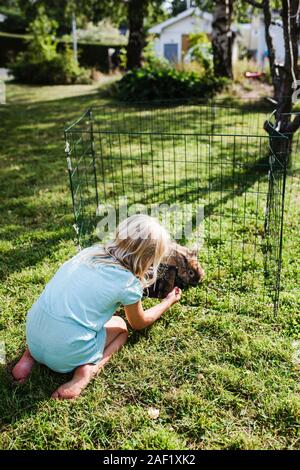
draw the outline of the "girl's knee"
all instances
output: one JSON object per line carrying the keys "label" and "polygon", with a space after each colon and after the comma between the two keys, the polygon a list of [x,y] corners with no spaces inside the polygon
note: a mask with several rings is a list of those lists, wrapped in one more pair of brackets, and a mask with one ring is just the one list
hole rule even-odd
{"label": "girl's knee", "polygon": [[124,339],[124,343],[127,342],[129,334],[127,329],[126,331],[122,331],[122,332],[121,334]]}
{"label": "girl's knee", "polygon": [[120,336],[122,336],[125,345],[126,341],[127,342],[129,334],[128,329],[126,323],[123,319],[121,319],[123,321],[120,324]]}
{"label": "girl's knee", "polygon": [[122,318],[118,316],[114,316],[112,319],[114,324],[113,325],[114,328],[118,328],[119,331],[120,329],[120,333],[127,333],[128,335],[128,330],[127,325],[123,318]]}
{"label": "girl's knee", "polygon": [[126,322],[122,319],[120,320],[122,320],[120,324],[120,331],[121,329],[120,333],[126,335],[128,338],[128,330]]}

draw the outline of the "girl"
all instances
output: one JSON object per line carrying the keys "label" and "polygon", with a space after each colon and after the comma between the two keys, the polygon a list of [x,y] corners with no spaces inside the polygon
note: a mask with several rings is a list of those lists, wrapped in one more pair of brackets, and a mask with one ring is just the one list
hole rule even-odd
{"label": "girl", "polygon": [[23,383],[29,375],[36,361],[45,365],[57,372],[64,373],[75,370],[72,380],[59,387],[52,395],[53,398],[70,399],[77,397],[93,377],[107,362],[113,353],[117,352],[126,342],[128,335],[126,324],[122,318],[114,314],[119,305],[123,305],[128,322],[133,329],[139,330],[150,325],[181,298],[181,290],[177,287],[159,304],[144,312],[141,301],[144,288],[155,282],[159,263],[167,252],[170,241],[166,230],[152,217],[139,214],[130,217],[121,223],[117,229],[115,239],[104,247],[96,245],[86,249],[63,264],[47,285],[41,295],[28,313],[26,327],[26,338],[28,347],[20,360],[13,369],[13,376],[17,382]]}

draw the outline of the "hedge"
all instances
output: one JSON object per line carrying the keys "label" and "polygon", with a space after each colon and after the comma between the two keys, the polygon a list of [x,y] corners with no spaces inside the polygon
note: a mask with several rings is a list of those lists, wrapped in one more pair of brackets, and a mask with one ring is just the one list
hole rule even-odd
{"label": "hedge", "polygon": [[[124,46],[117,47],[119,46],[100,45],[94,44],[78,43],[79,60],[80,66],[87,67],[94,67],[105,73],[109,71],[109,61],[108,50],[110,47],[117,49]],[[9,63],[16,57],[19,52],[26,50],[26,40],[27,36],[23,35],[11,34],[0,32],[0,67],[8,67]],[[59,47],[62,49],[65,43],[61,41]]]}

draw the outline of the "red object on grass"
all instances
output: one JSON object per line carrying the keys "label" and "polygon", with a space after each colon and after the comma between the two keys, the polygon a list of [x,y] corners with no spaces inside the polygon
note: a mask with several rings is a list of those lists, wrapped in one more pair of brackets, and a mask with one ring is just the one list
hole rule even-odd
{"label": "red object on grass", "polygon": [[265,76],[265,73],[263,72],[247,72],[249,71],[245,72],[245,76],[246,78],[250,78],[257,79]]}

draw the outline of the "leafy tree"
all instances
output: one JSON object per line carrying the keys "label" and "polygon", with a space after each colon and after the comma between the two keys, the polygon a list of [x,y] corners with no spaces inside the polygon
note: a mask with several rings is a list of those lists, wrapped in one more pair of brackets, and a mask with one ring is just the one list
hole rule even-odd
{"label": "leafy tree", "polygon": [[145,45],[145,27],[147,22],[147,28],[152,24],[164,19],[165,15],[162,6],[164,0],[59,0],[37,0],[33,2],[30,0],[19,0],[19,5],[29,22],[35,18],[39,7],[44,5],[49,16],[57,21],[59,26],[58,31],[61,34],[70,31],[71,23],[72,13],[75,12],[79,26],[83,26],[85,22],[90,21],[96,23],[102,19],[109,18],[116,25],[125,24],[129,29],[129,41],[127,49],[127,66],[129,69],[141,66],[142,51]]}
{"label": "leafy tree", "polygon": [[57,26],[59,26],[60,32],[66,32],[67,29],[66,24],[66,9],[69,2],[65,0],[61,0],[60,2],[56,2],[52,0],[47,1],[41,0],[37,0],[33,2],[30,0],[18,0],[19,6],[24,15],[29,25],[37,18],[39,11],[41,7],[47,8],[48,16],[57,21]]}
{"label": "leafy tree", "polygon": [[57,48],[58,42],[56,34],[57,26],[57,22],[46,15],[44,7],[40,5],[35,19],[30,24],[28,29],[29,35],[27,51],[20,53],[10,67],[16,79],[24,83],[51,84],[85,83],[89,81],[89,77],[85,70],[80,67],[74,59],[72,51],[68,47],[60,53]]}
{"label": "leafy tree", "polygon": [[56,21],[49,18],[45,13],[44,8],[40,7],[38,14],[34,21],[30,25],[28,31],[31,37],[28,48],[28,52],[35,58],[36,62],[43,61],[51,61],[56,56],[57,52],[57,45],[58,43],[55,35],[58,25]]}
{"label": "leafy tree", "polygon": [[18,10],[18,0],[0,0],[0,11],[14,11]]}
{"label": "leafy tree", "polygon": [[199,7],[200,9],[200,10],[212,13],[214,8],[215,2],[214,0],[195,0],[195,5]]}
{"label": "leafy tree", "polygon": [[145,22],[144,24],[146,28],[147,29],[152,26],[164,21],[165,20],[169,17],[168,13],[165,7],[165,4],[163,0],[156,0],[154,1],[150,1],[148,8],[147,15],[145,18]]}
{"label": "leafy tree", "polygon": [[186,0],[173,0],[171,3],[170,8],[171,12],[171,16],[175,16],[186,10],[187,6],[187,4]]}
{"label": "leafy tree", "polygon": [[70,31],[72,14],[75,13],[79,25],[82,26],[88,21],[96,23],[101,20],[109,17],[114,24],[118,24],[126,18],[126,2],[119,0],[36,0],[33,2],[30,0],[18,0],[19,5],[27,19],[28,23],[32,22],[37,15],[38,7],[45,6],[48,16],[56,20],[58,24],[58,30],[60,34],[65,33]]}
{"label": "leafy tree", "polygon": [[189,36],[189,44],[192,49],[191,57],[200,64],[206,72],[212,72],[212,66],[210,57],[212,52],[211,42],[206,34],[202,32],[198,33],[191,33]]}

